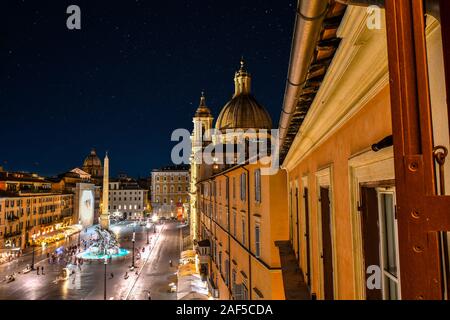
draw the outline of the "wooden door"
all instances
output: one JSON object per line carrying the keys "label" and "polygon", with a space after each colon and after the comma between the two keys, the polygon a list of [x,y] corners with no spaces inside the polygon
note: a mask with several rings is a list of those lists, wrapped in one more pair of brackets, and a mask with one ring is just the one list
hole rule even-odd
{"label": "wooden door", "polygon": [[[361,187],[361,206],[360,210],[361,218],[361,224],[363,243],[363,250],[366,279],[367,280],[367,271],[370,266],[380,266],[380,241],[378,196],[376,189]],[[382,289],[369,289],[366,284],[366,300],[382,300],[383,296],[382,293]]]}
{"label": "wooden door", "polygon": [[308,188],[304,188],[304,197],[305,219],[305,235],[306,257],[306,270],[307,284],[310,288],[311,286],[311,267],[310,246],[310,235],[309,214],[309,197]]}
{"label": "wooden door", "polygon": [[323,266],[324,288],[324,296],[325,300],[334,300],[333,270],[332,243],[331,220],[331,213],[329,192],[329,188],[321,187],[320,189],[321,201],[320,199],[321,207],[322,229],[322,254]]}

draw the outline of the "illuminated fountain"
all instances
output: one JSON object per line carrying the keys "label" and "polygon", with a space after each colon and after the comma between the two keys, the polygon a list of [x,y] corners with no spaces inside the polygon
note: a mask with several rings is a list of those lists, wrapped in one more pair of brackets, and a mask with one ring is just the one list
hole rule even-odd
{"label": "illuminated fountain", "polygon": [[104,161],[103,190],[102,198],[103,197],[101,214],[99,218],[100,225],[96,227],[96,237],[93,244],[84,252],[81,253],[76,257],[88,260],[103,260],[106,258],[112,258],[112,259],[124,257],[128,255],[129,251],[120,247],[115,234],[110,229],[110,219],[108,210],[109,194],[109,159],[106,153]]}

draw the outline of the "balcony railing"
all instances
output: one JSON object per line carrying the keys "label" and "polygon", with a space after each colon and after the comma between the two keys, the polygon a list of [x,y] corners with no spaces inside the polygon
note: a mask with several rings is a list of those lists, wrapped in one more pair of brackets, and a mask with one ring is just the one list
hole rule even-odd
{"label": "balcony railing", "polygon": [[9,233],[5,233],[4,238],[9,238],[17,236],[20,236],[22,233],[22,231],[17,231],[15,232]]}

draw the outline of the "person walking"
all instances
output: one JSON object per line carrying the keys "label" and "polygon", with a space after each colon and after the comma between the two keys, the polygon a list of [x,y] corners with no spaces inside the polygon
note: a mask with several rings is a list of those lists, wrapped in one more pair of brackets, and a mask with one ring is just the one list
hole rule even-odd
{"label": "person walking", "polygon": [[42,275],[46,275],[44,273],[44,266],[41,266],[41,271]]}

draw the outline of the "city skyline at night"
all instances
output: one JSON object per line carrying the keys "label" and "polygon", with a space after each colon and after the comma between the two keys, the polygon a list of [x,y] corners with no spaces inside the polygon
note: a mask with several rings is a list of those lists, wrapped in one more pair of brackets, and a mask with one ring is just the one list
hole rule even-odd
{"label": "city skyline at night", "polygon": [[107,150],[116,160],[111,169],[114,176],[123,171],[134,176],[148,176],[152,169],[170,164],[171,132],[179,127],[190,130],[192,117],[198,105],[201,91],[205,91],[208,104],[215,118],[233,92],[232,78],[242,56],[246,59],[249,70],[255,76],[254,89],[262,103],[267,107],[275,123],[278,119],[284,92],[284,85],[291,41],[292,26],[295,18],[295,1],[255,2],[178,1],[176,11],[171,4],[146,1],[131,1],[126,4],[102,1],[77,1],[81,11],[81,30],[66,29],[66,9],[71,3],[67,1],[8,1],[1,3],[2,11],[9,13],[0,21],[0,58],[2,71],[0,77],[1,116],[3,123],[4,148],[0,153],[0,164],[10,170],[30,171],[46,175],[55,175],[81,165],[84,158],[94,147],[102,157]]}

